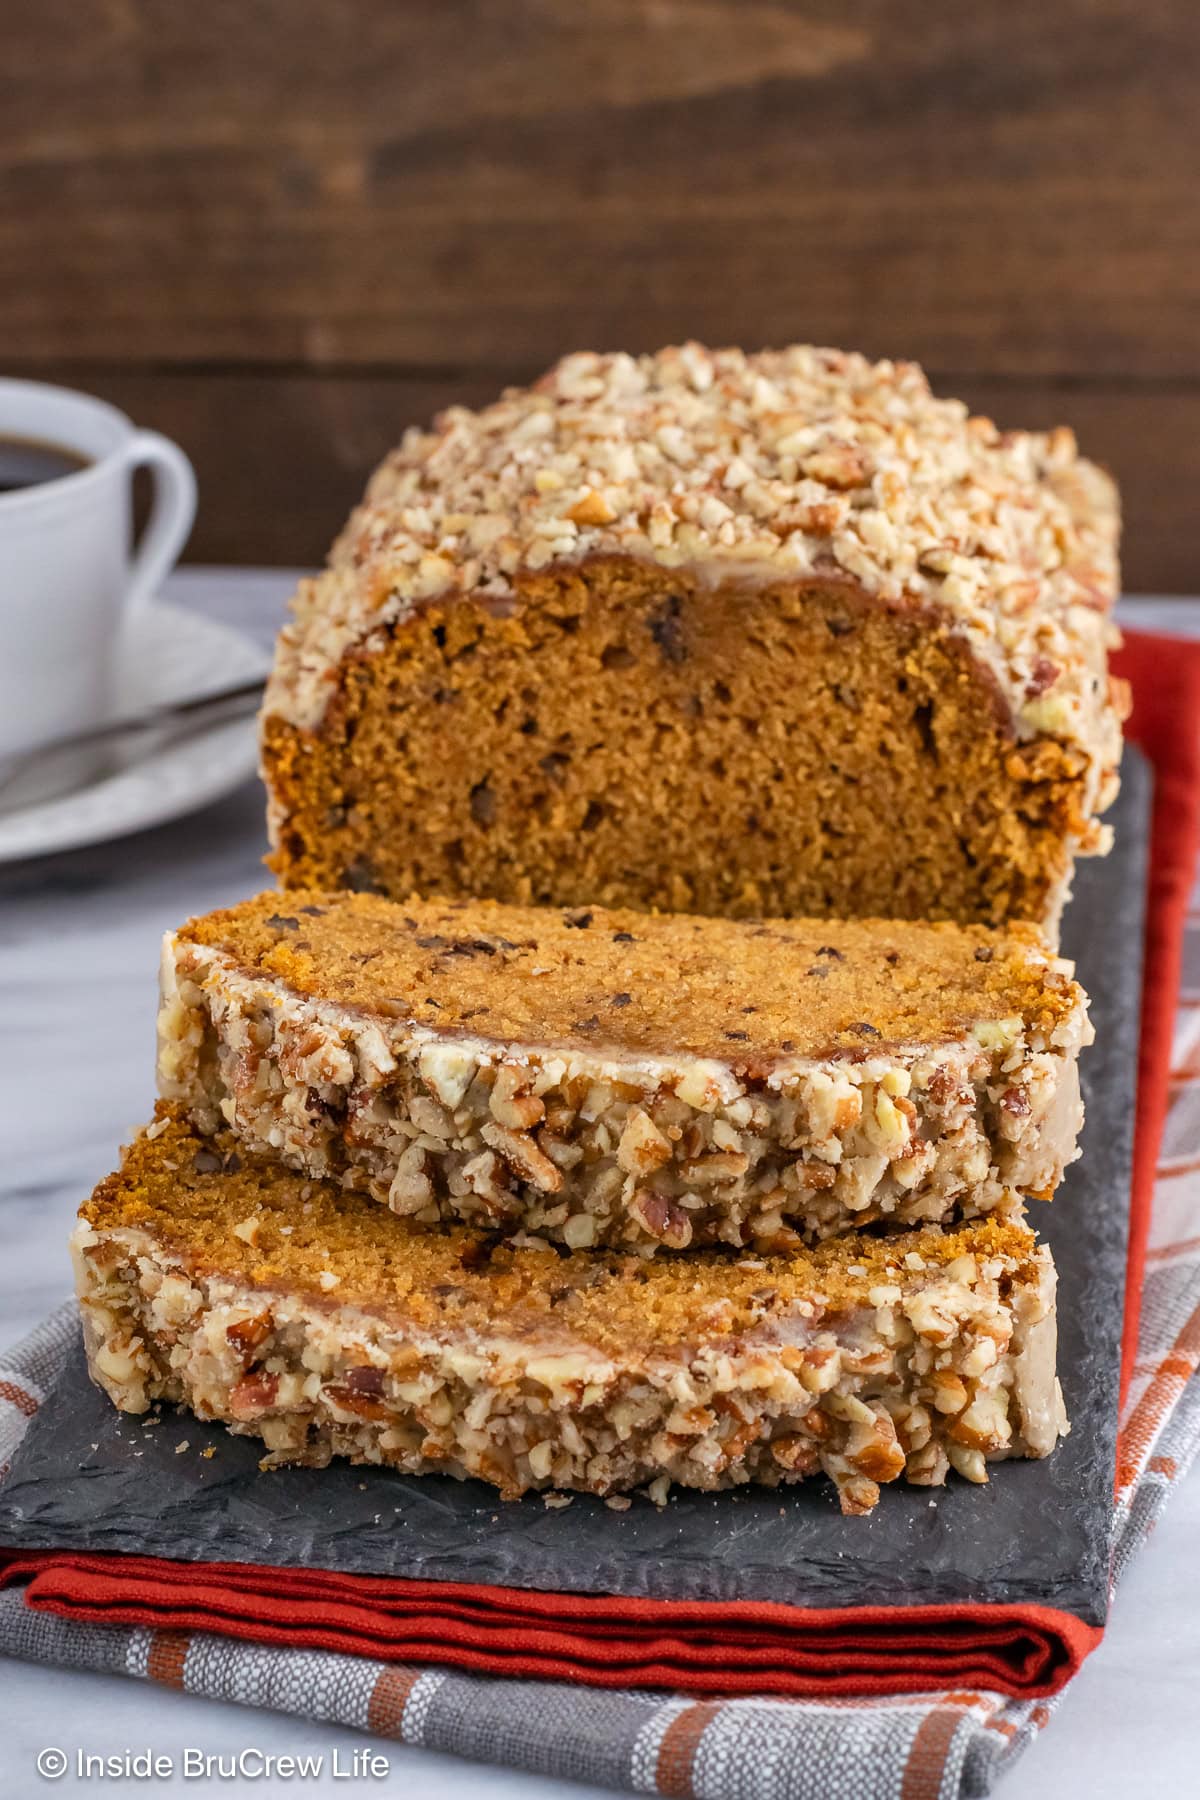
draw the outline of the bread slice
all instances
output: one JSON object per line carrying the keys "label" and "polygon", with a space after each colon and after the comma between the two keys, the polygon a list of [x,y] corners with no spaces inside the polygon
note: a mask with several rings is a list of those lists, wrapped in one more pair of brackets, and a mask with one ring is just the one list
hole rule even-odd
{"label": "bread slice", "polygon": [[1112,481],[1078,454],[1071,432],[1002,432],[955,401],[934,398],[919,368],[804,347],[752,355],[688,345],[646,357],[577,355],[478,413],[452,408],[429,433],[411,432],[377,472],[318,579],[302,583],[278,649],[261,725],[275,868],[285,886],[481,894],[518,902],[627,905],[726,916],[898,916],[992,923],[1031,917],[1053,931],[1076,857],[1106,847],[1099,816],[1115,794],[1125,690],[1108,679],[1119,511]]}
{"label": "bread slice", "polygon": [[231,1133],[201,1137],[179,1111],[160,1103],[155,1120],[81,1210],[72,1245],[91,1371],[118,1407],[133,1414],[166,1399],[263,1441],[266,1461],[324,1464],[335,1454],[406,1471],[480,1477],[512,1498],[532,1488],[575,1488],[606,1496],[646,1484],[662,1500],[669,1482],[712,1490],[753,1480],[773,1484],[824,1472],[835,1480],[846,1512],[874,1506],[881,1481],[943,1482],[949,1469],[983,1482],[992,1459],[1048,1453],[1066,1425],[1055,1375],[1054,1267],[1023,1224],[988,1220],[946,1235],[934,1228],[884,1239],[834,1239],[809,1254],[759,1259],[712,1251],[650,1261],[607,1252],[561,1256],[542,1244],[501,1242],[458,1227],[426,1233],[330,1183],[304,1182],[268,1160],[248,1156]]}
{"label": "bread slice", "polygon": [[1080,1118],[1077,1051],[1091,1037],[1083,993],[1034,927],[987,928],[874,921],[749,923],[613,911],[528,909],[494,903],[271,892],[184,926],[163,948],[159,1092],[184,1106],[201,1130],[228,1127],[240,1143],[312,1176],[330,1177],[428,1225],[448,1218],[509,1232],[520,1228],[577,1249],[608,1244],[647,1252],[720,1242],[779,1252],[854,1226],[941,1221],[1019,1207],[1021,1192],[1049,1197],[1074,1153]]}

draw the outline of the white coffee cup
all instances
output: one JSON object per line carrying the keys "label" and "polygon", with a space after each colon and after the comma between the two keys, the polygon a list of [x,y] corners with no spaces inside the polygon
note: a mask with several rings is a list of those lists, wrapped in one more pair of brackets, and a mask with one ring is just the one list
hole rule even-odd
{"label": "white coffee cup", "polygon": [[[0,622],[5,648],[0,660],[0,755],[31,749],[44,742],[95,726],[111,716],[115,673],[128,650],[130,629],[185,546],[195,514],[196,486],[191,462],[175,444],[158,433],[138,430],[121,411],[88,395],[40,383],[0,378],[0,436],[56,446],[79,457],[82,466],[55,478],[0,494]],[[154,473],[154,498],[150,519],[135,550],[132,545],[132,478],[141,466]]]}

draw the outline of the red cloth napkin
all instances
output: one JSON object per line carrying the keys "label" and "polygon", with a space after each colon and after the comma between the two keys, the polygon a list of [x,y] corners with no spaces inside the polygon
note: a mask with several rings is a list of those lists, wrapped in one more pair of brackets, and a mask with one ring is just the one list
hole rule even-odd
{"label": "red cloth napkin", "polygon": [[1128,633],[1114,669],[1132,684],[1133,706],[1126,733],[1152,763],[1155,787],[1151,839],[1134,1160],[1123,1348],[1122,1395],[1127,1387],[1135,1356],[1146,1245],[1158,1154],[1169,1097],[1173,1023],[1179,989],[1184,928],[1200,842],[1200,644],[1158,634]]}
{"label": "red cloth napkin", "polygon": [[[468,1584],[383,1579],[255,1565],[175,1562],[165,1559],[53,1551],[9,1554],[0,1565],[0,1585],[25,1580],[27,1605],[72,1619],[172,1631],[209,1631],[272,1645],[346,1651],[386,1661],[441,1664],[508,1677],[574,1680],[601,1687],[659,1687],[707,1694],[830,1697],[980,1687],[1026,1699],[1058,1692],[1099,1640],[1102,1631],[1052,1607],[995,1604],[806,1609],[771,1603],[658,1601],[538,1592]],[[1116,667],[1133,684],[1135,703],[1129,733],[1153,762],[1156,777],[1124,1351],[1126,1374],[1131,1366],[1157,1153],[1165,1113],[1182,934],[1200,831],[1200,644],[1131,633]]]}
{"label": "red cloth napkin", "polygon": [[210,1631],[274,1646],[358,1653],[387,1661],[446,1664],[491,1675],[580,1681],[600,1687],[658,1687],[721,1695],[825,1696],[898,1693],[967,1685],[1035,1698],[1057,1692],[1099,1640],[1101,1631],[1048,1607],[1028,1606],[800,1609],[777,1603],[716,1603],[625,1599],[243,1565],[175,1563],[153,1558],[49,1552],[12,1556],[0,1580],[30,1579],[27,1604],[80,1621],[174,1631]]}

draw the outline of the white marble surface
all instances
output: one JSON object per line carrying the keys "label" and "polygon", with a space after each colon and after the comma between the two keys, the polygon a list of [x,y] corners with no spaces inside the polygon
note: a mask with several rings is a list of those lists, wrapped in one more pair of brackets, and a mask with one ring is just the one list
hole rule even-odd
{"label": "white marble surface", "polygon": [[[0,1190],[5,1250],[0,1262],[0,1338],[10,1342],[45,1314],[70,1289],[64,1241],[79,1197],[111,1167],[117,1143],[151,1106],[155,974],[160,933],[185,915],[234,901],[264,883],[261,793],[252,784],[228,800],[154,833],[0,872]],[[1119,1796],[1144,1786],[1172,1800],[1200,1786],[1200,1468],[1184,1484],[1119,1595],[1108,1635],[1064,1700],[1057,1718],[1000,1791],[1024,1800]],[[40,1792],[84,1792],[71,1778],[52,1784],[38,1779],[33,1757],[46,1744],[107,1754],[148,1748],[178,1755],[188,1746],[228,1754],[243,1748],[323,1754],[326,1772],[316,1781],[242,1783],[254,1795],[343,1795],[403,1787],[430,1800],[573,1800],[601,1791],[475,1766],[421,1751],[386,1746],[391,1775],[382,1781],[335,1780],[328,1760],[336,1746],[346,1763],[365,1740],[352,1732],[222,1705],[119,1678],[61,1672],[5,1661],[0,1689],[0,1794],[23,1800]],[[197,571],[175,576],[169,593],[270,640],[291,584],[286,572]],[[1180,608],[1138,603],[1130,621],[1200,633],[1200,602]],[[154,1792],[228,1791],[234,1783],[153,1783]],[[113,1795],[144,1794],[148,1783],[107,1780],[88,1785]]]}

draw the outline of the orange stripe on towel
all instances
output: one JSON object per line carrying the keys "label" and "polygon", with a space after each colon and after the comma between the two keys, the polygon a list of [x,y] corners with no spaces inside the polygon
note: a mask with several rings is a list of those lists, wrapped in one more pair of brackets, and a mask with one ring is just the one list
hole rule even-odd
{"label": "orange stripe on towel", "polygon": [[184,1673],[190,1638],[188,1633],[165,1630],[153,1632],[147,1660],[147,1675],[151,1679],[181,1690],[184,1686]]}
{"label": "orange stripe on towel", "polygon": [[0,1380],[0,1398],[7,1401],[28,1417],[33,1417],[38,1410],[39,1402],[23,1388],[7,1380]]}
{"label": "orange stripe on towel", "polygon": [[692,1800],[695,1792],[693,1783],[695,1754],[705,1730],[722,1708],[723,1702],[698,1702],[680,1713],[670,1722],[663,1736],[656,1763],[655,1780],[657,1792],[673,1800]]}
{"label": "orange stripe on towel", "polygon": [[421,1672],[416,1669],[394,1666],[383,1669],[376,1681],[368,1703],[368,1729],[380,1736],[398,1739],[402,1737],[403,1714],[408,1700]]}
{"label": "orange stripe on towel", "polygon": [[1147,1249],[1146,1262],[1159,1262],[1200,1249],[1200,1236],[1175,1241],[1169,1244]]}
{"label": "orange stripe on towel", "polygon": [[1166,1160],[1158,1162],[1157,1179],[1174,1179],[1200,1172],[1200,1155],[1177,1161]]}
{"label": "orange stripe on towel", "polygon": [[905,1764],[899,1800],[939,1800],[948,1753],[962,1716],[961,1712],[942,1706],[929,1713],[917,1729]]}
{"label": "orange stripe on towel", "polygon": [[1119,1438],[1117,1461],[1117,1492],[1122,1495],[1134,1482],[1141,1459],[1182,1390],[1200,1364],[1200,1307],[1196,1308],[1179,1334],[1170,1352],[1159,1364],[1146,1390],[1132,1412]]}

